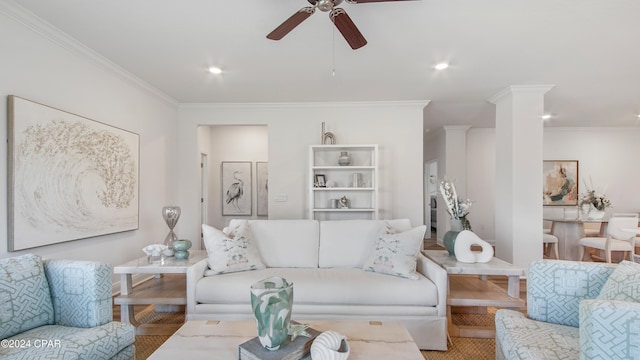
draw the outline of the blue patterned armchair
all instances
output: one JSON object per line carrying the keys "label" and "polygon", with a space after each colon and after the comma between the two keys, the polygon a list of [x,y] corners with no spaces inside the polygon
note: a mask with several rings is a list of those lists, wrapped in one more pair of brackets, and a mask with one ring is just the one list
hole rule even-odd
{"label": "blue patterned armchair", "polygon": [[602,263],[545,260],[533,262],[530,266],[527,281],[527,316],[517,311],[502,309],[496,313],[496,359],[607,359],[640,359],[640,264],[624,261],[618,265]]}
{"label": "blue patterned armchair", "polygon": [[62,260],[42,260],[39,256],[31,254],[0,260],[0,357],[4,359],[135,359],[134,343],[135,331],[131,325],[112,321],[111,282],[112,269],[110,265],[95,262]]}

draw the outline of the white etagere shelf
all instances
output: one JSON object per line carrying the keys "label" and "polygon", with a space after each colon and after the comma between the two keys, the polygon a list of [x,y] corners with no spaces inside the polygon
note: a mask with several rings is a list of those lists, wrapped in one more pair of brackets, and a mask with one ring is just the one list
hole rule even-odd
{"label": "white etagere shelf", "polygon": [[[373,145],[311,145],[309,152],[309,218],[323,220],[354,219],[378,219],[378,145]],[[349,208],[332,208],[332,200],[339,199],[344,196],[349,200],[350,204]],[[338,160],[342,152],[347,152],[351,159],[351,164],[342,166],[338,164]],[[332,187],[313,187],[317,175],[324,175],[325,181]],[[355,173],[359,174],[362,183],[353,185],[353,178]]]}

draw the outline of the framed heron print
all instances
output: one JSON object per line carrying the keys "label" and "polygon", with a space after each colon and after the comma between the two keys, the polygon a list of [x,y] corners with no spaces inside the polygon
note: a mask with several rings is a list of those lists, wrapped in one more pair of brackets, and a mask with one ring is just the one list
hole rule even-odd
{"label": "framed heron print", "polygon": [[258,216],[268,216],[268,162],[256,162],[256,197],[257,201],[256,210]]}
{"label": "framed heron print", "polygon": [[222,216],[233,216],[235,215],[248,216],[252,215],[252,163],[248,161],[243,162],[221,162],[221,170],[222,210]]}
{"label": "framed heron print", "polygon": [[64,242],[137,229],[139,217],[139,135],[134,133],[26,99],[11,95],[8,102],[8,251],[15,251]]}

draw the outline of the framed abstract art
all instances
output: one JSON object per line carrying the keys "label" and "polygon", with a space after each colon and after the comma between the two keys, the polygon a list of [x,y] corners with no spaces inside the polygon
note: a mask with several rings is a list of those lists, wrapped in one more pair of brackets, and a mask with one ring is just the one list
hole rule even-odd
{"label": "framed abstract art", "polygon": [[80,239],[137,229],[139,221],[139,135],[131,132],[42,104],[12,95],[8,100],[8,251],[15,251]]}
{"label": "framed abstract art", "polygon": [[543,163],[543,205],[574,206],[578,205],[578,169],[578,160],[545,160]]}

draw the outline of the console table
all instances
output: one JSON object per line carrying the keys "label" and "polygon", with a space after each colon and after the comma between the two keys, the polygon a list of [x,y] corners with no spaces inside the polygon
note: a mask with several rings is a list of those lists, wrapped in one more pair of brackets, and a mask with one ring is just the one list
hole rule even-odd
{"label": "console table", "polygon": [[[189,259],[179,260],[169,256],[161,263],[149,263],[146,256],[128,262],[114,267],[114,274],[121,274],[121,294],[114,299],[114,303],[121,306],[121,321],[138,325],[134,317],[133,306],[150,304],[173,305],[186,305],[186,281],[184,275],[189,267],[207,257],[207,252],[203,250],[190,251]],[[132,274],[154,274],[154,278],[139,285],[134,288],[132,282]]]}
{"label": "console table", "polygon": [[[525,275],[525,269],[494,257],[488,263],[460,263],[445,250],[425,250],[424,254],[447,271],[449,288],[448,290],[447,303],[448,330],[450,336],[459,337],[490,338],[495,337],[495,330],[491,328],[486,328],[474,326],[459,326],[452,323],[451,306],[470,307],[486,307],[491,306],[496,307],[517,308],[525,306],[525,301],[520,298],[520,277]],[[488,280],[488,276],[506,276],[508,280],[508,289],[506,290]]]}

